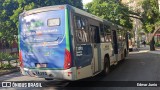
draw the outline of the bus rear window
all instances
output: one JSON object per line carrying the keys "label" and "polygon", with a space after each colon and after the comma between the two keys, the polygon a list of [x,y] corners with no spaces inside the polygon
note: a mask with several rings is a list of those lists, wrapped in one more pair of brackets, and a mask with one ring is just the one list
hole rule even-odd
{"label": "bus rear window", "polygon": [[47,23],[49,27],[58,26],[60,25],[60,18],[51,18],[53,19],[48,19]]}

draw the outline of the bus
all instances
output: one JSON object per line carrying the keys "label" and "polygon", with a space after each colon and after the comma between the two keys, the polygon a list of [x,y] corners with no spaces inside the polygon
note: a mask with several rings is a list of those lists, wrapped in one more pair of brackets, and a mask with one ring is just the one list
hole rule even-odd
{"label": "bus", "polygon": [[110,66],[115,65],[121,60],[123,60],[128,54],[128,39],[127,30],[124,28],[106,20],[100,18],[94,15],[88,13],[84,11],[69,5],[57,5],[51,6],[43,7],[23,12],[19,16],[19,50],[20,70],[22,75],[26,75],[34,77],[43,78],[47,80],[53,79],[56,80],[67,80],[71,81],[83,79],[88,77],[92,77],[96,75],[101,73],[101,74],[105,75],[109,72]]}

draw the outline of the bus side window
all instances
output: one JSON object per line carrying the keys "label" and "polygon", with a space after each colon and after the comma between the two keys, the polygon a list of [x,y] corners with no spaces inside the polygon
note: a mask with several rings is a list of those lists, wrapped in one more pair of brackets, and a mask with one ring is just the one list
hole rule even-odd
{"label": "bus side window", "polygon": [[123,39],[123,41],[125,41],[126,35],[126,33],[124,29],[123,31],[123,35],[122,33]]}
{"label": "bus side window", "polygon": [[121,40],[121,36],[122,38],[120,29],[117,30],[118,38],[119,43]]}
{"label": "bus side window", "polygon": [[90,40],[92,44],[94,41],[94,32],[92,27],[90,27],[89,30],[90,34],[89,32],[90,36]]}
{"label": "bus side window", "polygon": [[111,42],[111,31],[109,26],[105,25],[104,27],[105,37],[105,42]]}
{"label": "bus side window", "polygon": [[100,38],[102,43],[106,42],[105,41],[105,33],[103,29],[103,24],[101,24],[100,27]]}
{"label": "bus side window", "polygon": [[76,29],[81,29],[82,26],[81,23],[80,17],[77,16],[76,19]]}
{"label": "bus side window", "polygon": [[91,24],[90,29],[90,35],[91,39],[90,37],[92,43],[100,43],[100,39],[99,28],[98,26],[92,26]]}
{"label": "bus side window", "polygon": [[94,38],[95,41],[93,42],[98,43],[100,43],[100,36],[99,31],[99,27],[96,26],[94,29],[95,29],[95,32],[94,35],[95,33]]}
{"label": "bus side window", "polygon": [[120,30],[122,29],[118,30],[118,40],[122,42],[122,40],[123,42],[125,38],[125,34],[124,30]]}
{"label": "bus side window", "polygon": [[79,16],[75,16],[75,22],[76,26],[75,24],[76,28],[76,38],[78,39],[76,39],[78,43],[85,43],[89,41],[88,36],[87,24],[87,20],[86,19]]}

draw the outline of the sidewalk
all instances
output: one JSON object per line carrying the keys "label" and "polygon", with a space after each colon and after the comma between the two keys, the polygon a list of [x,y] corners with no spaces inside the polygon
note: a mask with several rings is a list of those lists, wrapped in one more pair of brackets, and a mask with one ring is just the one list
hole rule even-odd
{"label": "sidewalk", "polygon": [[146,47],[142,46],[141,45],[139,49],[138,47],[139,53],[144,52],[148,52],[154,54],[160,54],[160,48],[156,48],[156,50],[154,51],[150,51],[150,49],[149,45],[146,45]]}
{"label": "sidewalk", "polygon": [[157,47],[155,51],[148,51],[151,53],[156,54],[160,54],[160,49],[158,48]]}

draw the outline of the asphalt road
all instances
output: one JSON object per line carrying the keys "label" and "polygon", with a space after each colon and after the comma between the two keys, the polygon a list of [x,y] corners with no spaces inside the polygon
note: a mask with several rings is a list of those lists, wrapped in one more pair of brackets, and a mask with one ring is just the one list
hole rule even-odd
{"label": "asphalt road", "polygon": [[[111,67],[111,71],[107,76],[103,77],[99,75],[93,78],[83,79],[85,80],[80,80],[80,82],[72,83],[74,82],[68,83],[58,84],[59,86],[56,85],[54,81],[50,81],[51,83],[48,82],[44,83],[50,87],[36,88],[31,88],[29,89],[40,90],[79,90],[85,89],[88,90],[110,90],[160,90],[160,88],[158,87],[106,87],[103,85],[94,85],[96,84],[98,84],[109,83],[105,81],[120,81],[117,83],[125,83],[128,81],[137,81],[135,82],[142,81],[160,81],[160,55],[148,53],[142,52],[141,53],[133,52],[127,57],[125,61],[120,62],[118,65]],[[0,81],[45,81],[44,79],[32,77],[23,76],[18,72],[16,73],[15,73],[3,76],[0,77]],[[1,90],[28,90],[28,88],[1,88]],[[91,84],[93,84],[93,86],[91,87],[85,87],[86,83],[96,82]],[[83,87],[78,87],[80,85],[85,86]],[[90,82],[85,82],[85,81],[89,81]],[[95,87],[95,86],[99,86],[100,87]],[[97,82],[99,82],[101,83],[97,83]],[[74,86],[76,86],[77,83],[77,87]],[[123,82],[120,82],[121,81]]]}

